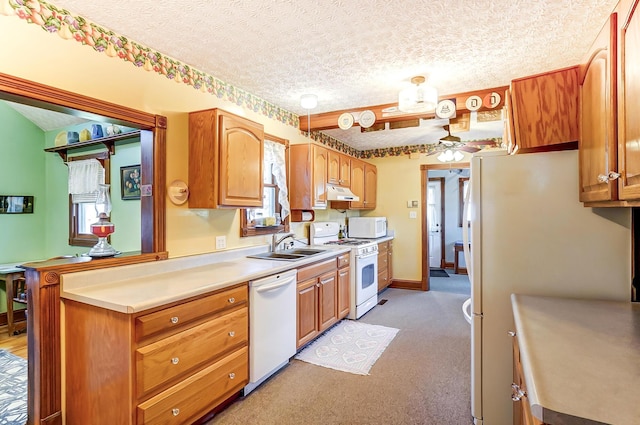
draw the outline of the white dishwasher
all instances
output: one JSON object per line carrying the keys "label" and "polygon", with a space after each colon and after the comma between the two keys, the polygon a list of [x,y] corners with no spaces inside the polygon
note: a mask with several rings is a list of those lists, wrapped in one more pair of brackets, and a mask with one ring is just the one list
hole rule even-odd
{"label": "white dishwasher", "polygon": [[249,282],[249,318],[250,322],[249,343],[249,383],[244,389],[244,395],[248,394],[269,377],[288,363],[290,358],[296,354],[296,287],[297,269],[285,272]]}

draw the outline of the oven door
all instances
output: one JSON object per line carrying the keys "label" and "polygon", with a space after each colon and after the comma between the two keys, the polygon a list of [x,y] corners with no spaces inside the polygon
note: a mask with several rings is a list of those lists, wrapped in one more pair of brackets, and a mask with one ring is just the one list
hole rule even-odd
{"label": "oven door", "polygon": [[355,291],[356,305],[359,305],[376,295],[378,290],[378,275],[377,252],[355,256]]}

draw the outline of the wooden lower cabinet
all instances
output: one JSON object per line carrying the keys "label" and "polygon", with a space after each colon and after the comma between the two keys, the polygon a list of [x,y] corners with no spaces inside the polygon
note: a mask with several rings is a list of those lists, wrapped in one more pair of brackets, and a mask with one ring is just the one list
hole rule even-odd
{"label": "wooden lower cabinet", "polygon": [[190,424],[202,417],[243,388],[248,382],[248,287],[244,284],[188,300],[134,314],[122,313],[65,299],[65,366],[66,422],[70,424]]}
{"label": "wooden lower cabinet", "polygon": [[[350,270],[348,264],[348,252],[347,259],[343,256],[323,261],[298,269],[297,298],[297,348],[300,348],[314,339],[349,313],[350,293]],[[337,265],[341,265],[339,270]]]}
{"label": "wooden lower cabinet", "polygon": [[527,388],[520,360],[520,354],[517,337],[514,336],[513,341],[513,382],[512,387],[513,413],[513,425],[547,425],[542,422],[532,415],[529,400],[527,396]]}
{"label": "wooden lower cabinet", "polygon": [[378,243],[378,290],[379,292],[387,288],[391,284],[392,276],[392,240]]}
{"label": "wooden lower cabinet", "polygon": [[350,266],[350,254],[346,253],[338,257],[338,299],[337,303],[338,313],[338,320],[342,319],[348,315],[350,310],[351,277],[350,276],[351,271]]}

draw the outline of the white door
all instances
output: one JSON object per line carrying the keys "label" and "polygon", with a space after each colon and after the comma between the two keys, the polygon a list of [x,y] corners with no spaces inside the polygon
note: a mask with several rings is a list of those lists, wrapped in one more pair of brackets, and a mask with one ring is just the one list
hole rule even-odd
{"label": "white door", "polygon": [[429,230],[429,266],[439,268],[441,267],[442,248],[441,235],[441,186],[439,181],[437,182],[429,182],[428,186],[427,203],[427,227]]}

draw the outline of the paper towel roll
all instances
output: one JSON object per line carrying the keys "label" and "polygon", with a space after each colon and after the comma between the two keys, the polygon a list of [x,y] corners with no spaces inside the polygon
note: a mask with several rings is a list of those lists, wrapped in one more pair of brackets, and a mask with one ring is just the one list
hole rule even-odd
{"label": "paper towel roll", "polygon": [[307,211],[303,212],[302,213],[302,221],[311,221],[313,216],[311,212],[305,212]]}

